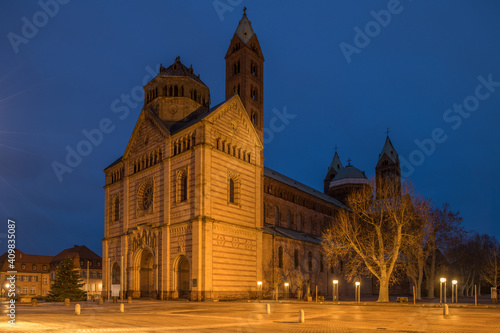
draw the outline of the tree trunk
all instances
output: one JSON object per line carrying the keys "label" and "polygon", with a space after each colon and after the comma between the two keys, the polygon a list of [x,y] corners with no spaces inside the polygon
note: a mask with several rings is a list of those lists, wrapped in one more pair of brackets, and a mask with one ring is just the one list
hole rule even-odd
{"label": "tree trunk", "polygon": [[384,276],[383,275],[379,281],[380,286],[379,293],[379,297],[377,301],[378,302],[389,302],[389,279],[386,277]]}
{"label": "tree trunk", "polygon": [[421,288],[423,280],[423,266],[422,269],[420,269],[418,278],[416,286],[416,293],[415,297],[417,300],[421,300]]}
{"label": "tree trunk", "polygon": [[427,277],[429,281],[428,288],[428,293],[427,297],[430,298],[434,298],[435,275],[435,268],[436,256],[435,251],[432,251],[431,264],[430,272],[430,276]]}

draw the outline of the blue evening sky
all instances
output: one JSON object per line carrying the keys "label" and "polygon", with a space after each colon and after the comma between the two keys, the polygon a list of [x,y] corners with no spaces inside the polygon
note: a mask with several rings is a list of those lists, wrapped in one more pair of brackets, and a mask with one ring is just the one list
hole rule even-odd
{"label": "blue evening sky", "polygon": [[[160,64],[168,67],[178,55],[186,66],[193,64],[194,70],[211,90],[212,106],[225,98],[225,54],[245,6],[265,56],[264,83],[265,127],[269,128],[274,109],[296,116],[282,129],[266,135],[265,165],[319,190],[337,145],[343,164],[351,157],[354,165],[372,176],[389,127],[391,140],[406,165],[403,169],[421,194],[432,198],[436,206],[448,201],[452,208],[460,211],[467,229],[500,237],[498,171],[500,164],[500,2],[494,0],[474,1],[388,0],[380,1],[270,1],[231,0],[209,1],[9,1],[0,3],[0,218],[0,254],[6,251],[7,217],[17,221],[17,246],[26,253],[54,255],[65,248],[84,244],[100,255],[104,215],[104,168],[123,154],[142,106],[132,103],[127,116],[112,112],[112,102],[140,90],[144,80],[151,79],[150,69]],[[67,145],[74,150],[85,137],[82,131],[92,131],[105,118],[110,118],[114,130],[104,135],[100,143],[59,181],[52,167],[53,162],[65,163]]]}

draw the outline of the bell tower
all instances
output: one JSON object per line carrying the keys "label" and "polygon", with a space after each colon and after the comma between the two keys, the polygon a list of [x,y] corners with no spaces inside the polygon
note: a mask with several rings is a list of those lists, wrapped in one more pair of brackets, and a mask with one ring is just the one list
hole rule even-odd
{"label": "bell tower", "polygon": [[232,39],[225,57],[226,63],[226,100],[236,94],[238,94],[253,124],[263,141],[263,68],[264,58],[256,35],[246,14],[246,8],[245,6],[243,16]]}
{"label": "bell tower", "polygon": [[[384,145],[379,157],[376,167],[376,193],[377,197],[382,199],[387,196],[395,196],[396,197],[401,195],[401,172],[398,154],[389,138],[389,132],[387,132],[387,137]],[[387,189],[382,192],[378,189],[387,185]]]}

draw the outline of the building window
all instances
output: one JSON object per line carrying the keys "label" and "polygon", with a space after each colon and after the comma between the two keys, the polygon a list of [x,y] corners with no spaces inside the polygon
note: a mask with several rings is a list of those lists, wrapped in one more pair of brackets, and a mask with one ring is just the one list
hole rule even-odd
{"label": "building window", "polygon": [[45,265],[43,265],[42,268],[43,271],[46,271],[47,270],[47,266]]}
{"label": "building window", "polygon": [[293,224],[293,218],[291,210],[288,210],[287,221],[288,225],[286,226],[289,228],[291,228]]}
{"label": "building window", "polygon": [[43,276],[42,278],[42,282],[43,284],[47,284],[48,282],[47,276]]}
{"label": "building window", "polygon": [[22,264],[21,267],[22,270],[25,270],[26,269],[26,265],[24,264]]}
{"label": "building window", "polygon": [[283,248],[280,246],[278,250],[278,260],[279,268],[283,268]]}
{"label": "building window", "polygon": [[312,271],[312,253],[310,252],[308,252],[308,270],[311,271]]}
{"label": "building window", "polygon": [[37,267],[35,263],[33,266],[32,264],[32,270],[35,271],[37,270]]}
{"label": "building window", "polygon": [[27,287],[23,287],[23,292],[21,293],[26,294],[28,293],[28,288]]}
{"label": "building window", "polygon": [[298,226],[297,230],[300,232],[304,231],[303,230],[303,218],[302,214],[299,214],[298,219]]}
{"label": "building window", "polygon": [[239,204],[240,202],[239,198],[240,194],[240,181],[239,174],[235,174],[234,172],[230,171],[228,171],[228,203]]}
{"label": "building window", "polygon": [[32,276],[32,282],[38,282],[38,276]]}
{"label": "building window", "polygon": [[115,222],[119,220],[120,206],[119,196],[118,195],[114,197],[112,209],[113,210],[112,214],[113,218],[112,220]]}
{"label": "building window", "polygon": [[101,262],[99,260],[97,263],[97,267],[100,267],[101,266]]}
{"label": "building window", "polygon": [[101,272],[97,272],[97,279],[102,279],[102,273]]}
{"label": "building window", "polygon": [[277,206],[275,206],[275,225],[278,226],[279,226],[279,207]]}
{"label": "building window", "polygon": [[84,266],[84,261],[82,260],[80,260],[80,265],[83,266]]}
{"label": "building window", "polygon": [[142,216],[147,214],[151,214],[153,212],[154,190],[154,182],[152,178],[151,178],[139,185],[137,195],[137,212],[138,216]]}
{"label": "building window", "polygon": [[323,257],[322,253],[320,256],[320,272],[324,272]]}
{"label": "building window", "polygon": [[297,249],[295,249],[294,252],[294,267],[295,269],[299,268],[299,253]]}
{"label": "building window", "polygon": [[233,179],[230,179],[229,182],[229,202],[231,203],[235,203],[235,192],[234,194],[235,188],[235,184]]}
{"label": "building window", "polygon": [[31,294],[36,294],[36,287],[31,287]]}
{"label": "building window", "polygon": [[187,201],[188,195],[188,188],[187,175],[184,173],[182,173],[179,178],[178,181],[179,194],[179,198],[178,201],[181,202]]}
{"label": "building window", "polygon": [[89,263],[89,267],[92,267],[93,266],[93,262],[92,261],[88,261]]}

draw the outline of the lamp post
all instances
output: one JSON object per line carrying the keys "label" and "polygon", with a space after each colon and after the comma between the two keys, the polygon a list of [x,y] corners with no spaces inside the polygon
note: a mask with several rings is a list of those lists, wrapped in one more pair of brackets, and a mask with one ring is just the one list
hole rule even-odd
{"label": "lamp post", "polygon": [[360,302],[360,282],[355,282],[355,300],[356,302]]}
{"label": "lamp post", "polygon": [[258,287],[258,298],[261,299],[262,297],[262,281],[258,281],[257,283]]}
{"label": "lamp post", "polygon": [[284,283],[285,289],[285,299],[288,299],[288,297],[289,283],[287,282]]}
{"label": "lamp post", "polygon": [[452,280],[452,304],[454,301],[453,296],[455,293],[455,303],[458,303],[458,291],[457,280]]}
{"label": "lamp post", "polygon": [[446,278],[440,278],[440,304],[442,304],[443,302],[443,282],[444,284],[444,303],[447,303],[446,302]]}
{"label": "lamp post", "polygon": [[338,280],[333,280],[333,301],[338,301]]}

